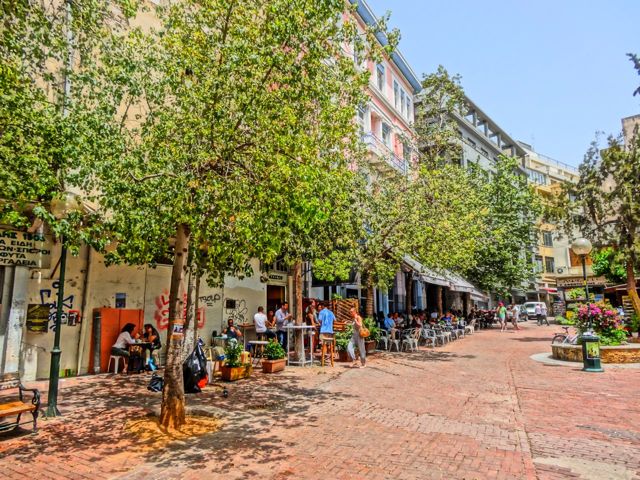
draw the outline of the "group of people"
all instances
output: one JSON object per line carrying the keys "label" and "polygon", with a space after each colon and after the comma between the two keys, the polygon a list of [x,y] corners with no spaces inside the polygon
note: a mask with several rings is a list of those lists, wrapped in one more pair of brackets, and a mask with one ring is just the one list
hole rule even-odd
{"label": "group of people", "polygon": [[128,369],[128,360],[131,356],[129,347],[138,343],[144,342],[145,347],[145,356],[148,354],[153,361],[156,368],[160,365],[159,358],[159,351],[162,346],[159,333],[151,324],[144,324],[142,335],[138,332],[135,333],[136,325],[132,323],[126,323],[123,327],[114,344],[111,348],[111,356],[123,357],[124,366],[123,373],[127,373]]}

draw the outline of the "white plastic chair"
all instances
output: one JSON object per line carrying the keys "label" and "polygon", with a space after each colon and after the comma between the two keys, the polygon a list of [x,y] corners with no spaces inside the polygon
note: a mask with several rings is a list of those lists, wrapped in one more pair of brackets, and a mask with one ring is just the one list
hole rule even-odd
{"label": "white plastic chair", "polygon": [[425,328],[422,329],[421,333],[422,337],[425,341],[425,346],[429,346],[429,343],[432,348],[436,347],[437,339],[435,332],[425,327]]}
{"label": "white plastic chair", "polygon": [[406,351],[406,346],[412,351],[418,350],[416,344],[415,337],[415,329],[410,329],[405,331],[402,340],[402,345],[401,350]]}
{"label": "white plastic chair", "polygon": [[389,350],[390,352],[392,348],[395,344],[396,350],[396,351],[400,352],[400,340],[398,337],[399,332],[398,330],[394,330],[392,335],[389,336],[389,340],[390,346],[389,345]]}
{"label": "white plastic chair", "polygon": [[380,329],[380,337],[377,344],[384,343],[384,346],[385,350],[389,350],[389,345],[390,339],[388,330]]}

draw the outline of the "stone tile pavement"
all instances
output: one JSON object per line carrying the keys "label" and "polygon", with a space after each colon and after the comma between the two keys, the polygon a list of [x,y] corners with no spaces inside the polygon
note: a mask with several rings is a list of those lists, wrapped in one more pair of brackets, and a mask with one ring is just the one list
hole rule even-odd
{"label": "stone tile pavement", "polygon": [[99,376],[63,380],[60,405],[65,417],[42,421],[38,435],[6,436],[0,439],[0,470],[2,478],[69,479],[310,479],[640,479],[640,370],[607,368],[603,374],[583,373],[578,365],[565,366],[535,362],[530,355],[547,351],[554,328],[525,324],[521,332],[482,331],[436,350],[424,348],[415,353],[376,353],[365,369],[351,369],[338,362],[335,368],[290,368],[282,374],[267,376],[256,374],[253,378],[228,385],[229,398],[222,398],[221,385],[215,384],[201,394],[187,397],[193,413],[206,413],[223,418],[221,430],[154,450],[138,443],[123,427],[126,419],[141,418],[158,407],[159,395],[146,391],[147,376]]}

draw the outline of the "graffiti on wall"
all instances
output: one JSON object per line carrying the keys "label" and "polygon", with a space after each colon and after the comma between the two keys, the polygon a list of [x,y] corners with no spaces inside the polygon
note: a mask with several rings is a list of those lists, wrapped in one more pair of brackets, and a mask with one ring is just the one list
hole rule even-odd
{"label": "graffiti on wall", "polygon": [[[42,289],[39,291],[40,297],[40,305],[49,307],[49,329],[55,332],[56,328],[55,326],[56,320],[58,295],[57,295],[59,283],[58,281],[54,281],[51,289]],[[80,317],[80,313],[78,310],[74,310],[74,304],[75,296],[72,294],[63,299],[62,305],[61,324],[66,324],[74,326],[79,322]],[[69,322],[70,317],[72,321]]]}
{"label": "graffiti on wall", "polygon": [[244,324],[248,313],[248,308],[244,299],[238,300],[231,299],[227,298],[225,301],[225,307],[226,319],[232,318],[235,324]]}
{"label": "graffiti on wall", "polygon": [[[168,328],[169,318],[169,291],[165,289],[162,293],[155,298],[156,309],[154,313],[154,320],[156,323],[157,330],[165,330]],[[203,328],[205,323],[205,311],[204,307],[200,307],[196,315],[198,328],[199,329]],[[185,292],[183,299],[184,308],[182,314],[183,318],[186,318],[186,294]]]}
{"label": "graffiti on wall", "polygon": [[213,295],[202,296],[198,297],[200,303],[204,304],[208,307],[212,307],[218,302],[222,299],[220,294],[211,294]]}

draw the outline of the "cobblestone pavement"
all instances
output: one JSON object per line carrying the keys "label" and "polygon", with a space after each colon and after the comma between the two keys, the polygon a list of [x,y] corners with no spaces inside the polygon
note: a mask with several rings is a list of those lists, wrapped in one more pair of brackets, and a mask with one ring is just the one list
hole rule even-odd
{"label": "cobblestone pavement", "polygon": [[279,375],[260,375],[229,385],[229,398],[223,398],[217,383],[201,395],[187,397],[192,411],[222,416],[221,430],[155,450],[142,447],[122,428],[126,419],[141,418],[158,407],[159,395],[146,391],[147,376],[100,376],[63,380],[60,405],[65,417],[41,421],[38,435],[10,436],[0,440],[0,478],[69,479],[247,479],[252,478],[279,479],[629,479],[640,478],[640,370],[608,368],[601,374],[581,372],[580,366],[544,364],[530,359],[531,354],[549,351],[549,340],[556,328],[525,324],[521,332],[482,331],[435,350],[424,348],[415,353],[377,353],[365,369],[351,369],[338,362],[335,368],[291,368]]}

